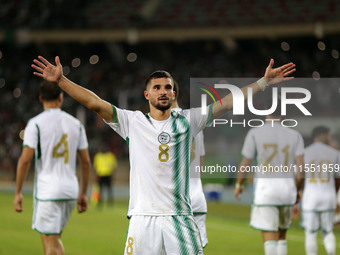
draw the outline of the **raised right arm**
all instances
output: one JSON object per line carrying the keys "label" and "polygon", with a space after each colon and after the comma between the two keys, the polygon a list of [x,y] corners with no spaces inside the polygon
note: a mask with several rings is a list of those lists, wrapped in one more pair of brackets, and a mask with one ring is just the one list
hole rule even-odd
{"label": "raised right arm", "polygon": [[55,57],[55,61],[56,65],[53,65],[44,58],[42,56],[38,56],[38,59],[34,59],[32,66],[37,72],[33,74],[44,79],[51,82],[56,82],[62,90],[68,94],[74,99],[99,115],[107,122],[113,122],[113,109],[111,104],[97,96],[96,94],[89,90],[78,85],[66,78],[63,74],[62,70],[62,66],[60,62],[59,57]]}

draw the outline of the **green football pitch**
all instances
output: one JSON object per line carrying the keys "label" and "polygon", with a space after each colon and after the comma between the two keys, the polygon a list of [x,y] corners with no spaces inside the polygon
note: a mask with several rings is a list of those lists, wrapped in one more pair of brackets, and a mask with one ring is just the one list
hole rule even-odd
{"label": "green football pitch", "polygon": [[[94,205],[90,205],[89,209],[86,213],[80,214],[74,211],[70,221],[65,230],[62,237],[65,249],[67,255],[85,255],[110,254],[114,255],[123,254],[124,246],[128,224],[126,216],[127,208],[127,201],[116,201],[113,209],[104,207],[102,210],[98,210]],[[240,255],[247,254],[263,254],[263,247],[260,232],[249,227],[249,222],[250,206],[231,204],[208,203],[207,227],[209,243],[205,250],[205,254],[210,255],[215,255],[236,254]],[[36,255],[43,254],[42,244],[38,233],[31,229],[32,205],[32,196],[28,195],[24,195],[24,212],[20,213],[14,212],[13,205],[13,194],[7,193],[0,193],[0,255]],[[288,254],[294,254],[299,255],[304,254],[304,232],[299,226],[299,220],[294,220],[291,228],[288,232]],[[338,254],[340,250],[340,227],[335,227],[335,233],[337,240]],[[318,242],[319,246],[319,254],[326,254],[322,245],[322,240],[319,234]]]}

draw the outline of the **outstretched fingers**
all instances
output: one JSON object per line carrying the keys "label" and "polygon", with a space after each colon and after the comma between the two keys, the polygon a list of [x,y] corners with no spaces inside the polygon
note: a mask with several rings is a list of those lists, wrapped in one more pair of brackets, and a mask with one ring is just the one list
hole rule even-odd
{"label": "outstretched fingers", "polygon": [[55,62],[57,66],[61,65],[60,62],[59,56],[56,56],[55,58]]}
{"label": "outstretched fingers", "polygon": [[38,56],[38,59],[46,65],[46,66],[51,65],[51,63],[47,61],[44,57],[40,56]]}
{"label": "outstretched fingers", "polygon": [[43,64],[43,63],[36,59],[35,59],[32,61],[42,69],[45,69],[46,67],[47,66]]}
{"label": "outstretched fingers", "polygon": [[293,77],[287,77],[283,78],[283,81],[293,80],[295,78]]}
{"label": "outstretched fingers", "polygon": [[288,76],[294,72],[296,71],[295,67],[294,69],[292,69],[289,71],[284,72],[283,76],[284,74],[284,76]]}
{"label": "outstretched fingers", "polygon": [[269,64],[267,68],[273,69],[272,68],[274,64],[274,59],[271,58]]}
{"label": "outstretched fingers", "polygon": [[283,77],[287,76],[296,71],[295,66],[297,66],[293,63],[290,63],[286,64],[278,68],[280,74],[281,72],[282,76],[285,76]]}
{"label": "outstretched fingers", "polygon": [[35,69],[37,71],[41,73],[43,73],[43,68],[40,67],[34,64],[32,64],[31,67]]}
{"label": "outstretched fingers", "polygon": [[44,78],[43,74],[37,72],[33,72],[34,75],[39,77]]}

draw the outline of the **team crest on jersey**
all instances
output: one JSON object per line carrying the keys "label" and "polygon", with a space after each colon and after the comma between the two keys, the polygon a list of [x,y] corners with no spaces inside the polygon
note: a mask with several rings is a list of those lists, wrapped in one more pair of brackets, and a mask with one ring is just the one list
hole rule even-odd
{"label": "team crest on jersey", "polygon": [[165,132],[162,132],[160,135],[159,133],[158,140],[161,144],[168,144],[170,142],[171,138],[169,134]]}

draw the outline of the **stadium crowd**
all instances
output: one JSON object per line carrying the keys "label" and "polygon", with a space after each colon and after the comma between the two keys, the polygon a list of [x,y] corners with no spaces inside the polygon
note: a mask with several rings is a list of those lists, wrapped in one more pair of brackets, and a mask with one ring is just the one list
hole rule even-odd
{"label": "stadium crowd", "polygon": [[[190,77],[261,77],[263,68],[267,65],[269,55],[278,63],[293,61],[297,66],[297,71],[295,77],[308,78],[315,78],[338,77],[340,72],[339,56],[334,53],[340,41],[340,37],[328,37],[321,42],[325,45],[324,51],[317,47],[319,40],[313,38],[285,39],[289,49],[283,48],[281,40],[241,40],[236,42],[235,47],[231,48],[219,41],[201,41],[183,42],[145,43],[130,45],[125,43],[107,44],[41,44],[17,45],[13,43],[0,43],[0,102],[1,106],[0,117],[1,126],[0,135],[1,143],[0,147],[1,171],[14,171],[16,161],[21,150],[22,141],[19,136],[30,117],[40,112],[40,105],[36,102],[39,80],[33,77],[30,65],[33,58],[39,55],[51,56],[60,55],[64,69],[64,73],[73,80],[77,81],[83,86],[88,88],[107,100],[123,108],[127,106],[131,109],[139,109],[146,111],[146,102],[142,95],[144,79],[151,71],[160,69],[167,70],[175,77],[182,86],[179,100],[183,108],[189,107]],[[83,108],[67,96],[63,108],[68,112],[78,116],[82,114],[87,130],[90,142],[90,151],[97,146],[101,139],[109,136],[110,144],[116,154],[126,156],[126,151],[114,149],[122,146],[122,141],[114,136],[97,116]],[[335,115],[340,106],[338,98],[339,92],[338,84],[333,86],[323,87],[318,91],[314,91],[321,97],[313,97],[310,105],[312,113],[327,116]]]}
{"label": "stadium crowd", "polygon": [[[296,77],[312,78],[339,77],[340,70],[339,55],[340,35],[325,36],[321,39],[314,37],[302,37],[255,39],[241,39],[180,41],[146,42],[132,44],[127,42],[107,43],[35,43],[19,40],[17,32],[39,29],[100,29],[202,27],[265,25],[293,24],[297,23],[306,24],[312,22],[336,22],[339,18],[340,4],[332,0],[323,1],[313,0],[313,4],[308,0],[297,1],[293,0],[268,2],[263,0],[253,0],[251,9],[243,2],[216,0],[209,2],[198,0],[188,0],[184,6],[180,0],[162,1],[116,1],[102,0],[98,1],[74,0],[37,1],[18,0],[2,2],[0,12],[0,27],[2,38],[0,42],[0,140],[0,177],[2,172],[14,172],[16,161],[21,150],[22,131],[30,117],[40,112],[41,106],[36,102],[39,80],[32,76],[31,60],[41,54],[49,58],[56,55],[60,56],[66,75],[105,99],[123,108],[146,110],[147,104],[141,93],[145,77],[152,71],[161,69],[169,71],[181,85],[180,104],[183,108],[189,107],[190,77],[260,77],[271,56],[279,64],[292,61],[297,65]],[[119,156],[127,157],[127,151],[121,139],[117,139],[98,117],[88,111],[66,96],[63,108],[68,112],[81,118],[86,126],[90,143],[90,152],[93,154],[100,141],[109,137],[111,149]],[[309,107],[314,115],[333,116],[339,107],[339,89],[337,83],[330,86],[318,86],[315,90],[319,97],[312,97]]]}

